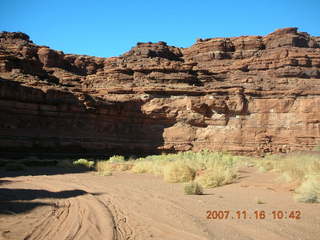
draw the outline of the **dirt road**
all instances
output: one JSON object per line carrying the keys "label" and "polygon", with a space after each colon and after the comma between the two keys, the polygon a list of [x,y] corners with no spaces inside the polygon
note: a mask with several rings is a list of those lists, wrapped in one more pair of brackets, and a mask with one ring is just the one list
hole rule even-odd
{"label": "dirt road", "polygon": [[[320,204],[311,204],[297,203],[293,200],[289,185],[281,184],[275,180],[277,176],[272,173],[258,173],[255,168],[247,168],[241,170],[241,178],[237,183],[205,191],[205,194],[200,196],[184,195],[182,185],[165,183],[161,178],[145,174],[139,175],[126,172],[120,172],[110,176],[97,176],[94,172],[8,177],[2,177],[0,181],[0,239],[55,240],[79,239],[142,240],[150,239],[181,240],[203,240],[207,239],[246,240],[252,239],[259,240],[288,240],[292,239],[314,240],[319,239],[320,231]],[[222,219],[207,219],[208,211],[228,211],[228,218],[225,213]],[[285,215],[280,219],[274,219],[273,211],[281,211]],[[299,219],[291,219],[293,215]]]}

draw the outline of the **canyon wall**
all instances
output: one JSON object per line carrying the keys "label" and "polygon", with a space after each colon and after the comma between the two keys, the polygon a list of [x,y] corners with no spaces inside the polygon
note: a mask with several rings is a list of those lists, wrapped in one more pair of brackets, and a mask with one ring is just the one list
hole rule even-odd
{"label": "canyon wall", "polygon": [[188,48],[169,47],[165,42],[151,43],[139,43],[128,52],[118,57],[104,58],[67,54],[34,44],[25,33],[1,32],[0,40],[0,153],[32,153],[129,154],[144,154],[206,149],[253,155],[311,149],[320,143],[320,38],[311,36],[294,28],[284,28],[265,36],[246,36],[227,38],[198,39],[195,44]]}

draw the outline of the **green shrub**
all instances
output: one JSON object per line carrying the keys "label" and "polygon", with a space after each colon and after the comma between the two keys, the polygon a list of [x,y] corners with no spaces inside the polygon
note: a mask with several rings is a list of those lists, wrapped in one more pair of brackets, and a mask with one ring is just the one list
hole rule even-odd
{"label": "green shrub", "polygon": [[117,155],[113,155],[115,156],[110,157],[108,161],[111,163],[120,163],[125,161],[125,158],[123,156]]}
{"label": "green shrub", "polygon": [[201,195],[203,194],[203,190],[201,185],[196,182],[189,182],[184,185],[184,193],[187,195]]}
{"label": "green shrub", "polygon": [[94,165],[94,161],[89,161],[86,159],[80,158],[82,159],[79,159],[73,162],[73,165],[76,166],[82,166],[88,168],[92,168]]}

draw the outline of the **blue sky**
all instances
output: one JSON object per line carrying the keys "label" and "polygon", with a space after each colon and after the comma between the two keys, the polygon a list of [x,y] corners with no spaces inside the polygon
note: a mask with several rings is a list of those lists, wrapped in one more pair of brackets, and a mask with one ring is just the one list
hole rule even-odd
{"label": "blue sky", "polygon": [[182,47],[192,46],[196,38],[225,37],[247,35],[265,35],[279,28],[294,26],[298,27],[300,31],[308,32],[312,35],[320,36],[320,0],[243,0],[239,1],[231,0],[160,0],[156,1],[152,0],[145,1],[139,0],[124,1],[72,0],[0,0],[0,31],[21,31],[27,33],[36,44],[49,46],[54,49],[70,53],[82,54],[105,57],[117,56],[127,51],[138,42],[153,42],[164,41],[171,45]]}

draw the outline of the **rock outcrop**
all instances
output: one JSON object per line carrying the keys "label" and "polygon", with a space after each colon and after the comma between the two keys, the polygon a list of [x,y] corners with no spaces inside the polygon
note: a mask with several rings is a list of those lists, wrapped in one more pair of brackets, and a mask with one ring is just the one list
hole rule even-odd
{"label": "rock outcrop", "polygon": [[1,32],[0,40],[0,152],[54,152],[65,153],[136,154],[208,149],[255,155],[311,149],[320,143],[320,38],[311,36],[304,32],[298,32],[296,27],[278,30],[266,36],[248,36],[225,38],[198,39],[196,43],[188,48],[169,47],[165,42],[151,43],[139,43],[128,52],[118,57],[104,58],[68,54],[34,44],[25,33]]}

